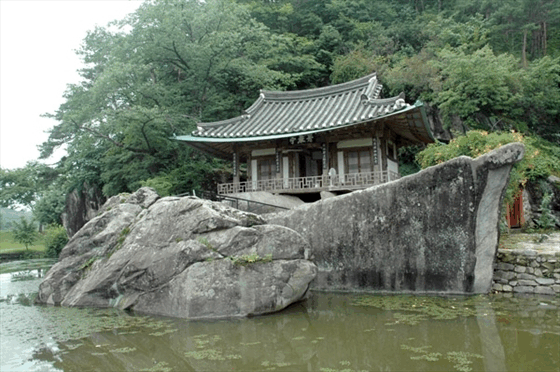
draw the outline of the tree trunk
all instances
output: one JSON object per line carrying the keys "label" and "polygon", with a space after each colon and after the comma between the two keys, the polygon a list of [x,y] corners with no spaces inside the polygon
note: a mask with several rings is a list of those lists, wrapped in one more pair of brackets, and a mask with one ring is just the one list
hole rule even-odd
{"label": "tree trunk", "polygon": [[527,66],[527,58],[526,53],[527,35],[528,32],[526,28],[524,31],[523,37],[522,56],[522,65],[525,69]]}
{"label": "tree trunk", "polygon": [[543,21],[542,26],[543,31],[542,36],[542,50],[543,56],[546,56],[547,54],[547,23]]}

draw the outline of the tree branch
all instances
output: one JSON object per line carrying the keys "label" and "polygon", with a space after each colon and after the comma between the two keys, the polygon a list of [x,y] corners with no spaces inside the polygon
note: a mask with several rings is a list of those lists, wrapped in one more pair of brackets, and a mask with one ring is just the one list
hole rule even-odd
{"label": "tree branch", "polygon": [[[109,136],[102,133],[94,129],[84,126],[80,125],[73,120],[71,120],[78,130],[83,130],[88,132],[100,138],[107,140],[116,146],[130,151],[136,153],[149,154],[153,154],[153,150],[149,146],[149,150],[127,146],[120,142],[116,141]],[[154,119],[149,119],[145,124]]]}

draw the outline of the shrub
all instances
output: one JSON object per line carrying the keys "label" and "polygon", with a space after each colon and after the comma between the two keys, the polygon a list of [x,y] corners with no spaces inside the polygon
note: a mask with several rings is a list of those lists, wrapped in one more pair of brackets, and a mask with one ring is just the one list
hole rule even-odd
{"label": "shrub", "polygon": [[547,230],[549,229],[553,229],[558,222],[556,217],[552,213],[550,206],[553,194],[547,193],[543,196],[540,208],[541,216],[536,223],[539,228]]}
{"label": "shrub", "polygon": [[560,149],[549,142],[537,137],[524,136],[514,131],[489,133],[485,131],[473,130],[452,140],[449,144],[437,143],[429,145],[426,149],[417,154],[416,160],[422,168],[439,164],[457,157],[464,155],[475,158],[489,152],[506,144],[519,141],[525,145],[525,153],[522,161],[514,165],[510,175],[510,180],[506,191],[505,202],[512,205],[514,199],[529,180],[535,182],[552,174],[560,176]]}
{"label": "shrub", "polygon": [[47,227],[45,231],[45,235],[44,244],[46,248],[45,254],[47,257],[58,258],[59,255],[64,246],[66,245],[69,239],[66,231],[64,227],[56,224],[52,224]]}

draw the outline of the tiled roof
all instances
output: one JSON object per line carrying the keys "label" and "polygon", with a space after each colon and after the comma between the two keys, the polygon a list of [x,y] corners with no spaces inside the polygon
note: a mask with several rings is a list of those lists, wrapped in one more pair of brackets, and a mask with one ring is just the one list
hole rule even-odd
{"label": "tiled roof", "polygon": [[378,83],[375,73],[346,83],[321,88],[299,91],[278,92],[274,91],[261,91],[260,97],[241,116],[222,121],[198,124],[198,128],[189,135],[175,136],[176,140],[183,141],[200,150],[225,159],[231,158],[234,143],[265,141],[330,131],[375,121],[381,121],[401,137],[404,144],[429,143],[434,141],[423,105],[419,102],[413,105],[405,103],[404,94],[386,99],[378,99],[382,86]]}
{"label": "tiled roof", "polygon": [[336,127],[367,122],[410,107],[404,100],[404,95],[386,99],[378,99],[382,86],[377,80],[376,75],[372,74],[356,80],[341,84],[321,88],[298,91],[289,91],[283,92],[262,90],[259,98],[241,116],[222,121],[198,124],[198,130],[192,132],[192,136],[196,137],[225,138],[242,138],[259,137],[283,134],[296,134],[304,132]]}

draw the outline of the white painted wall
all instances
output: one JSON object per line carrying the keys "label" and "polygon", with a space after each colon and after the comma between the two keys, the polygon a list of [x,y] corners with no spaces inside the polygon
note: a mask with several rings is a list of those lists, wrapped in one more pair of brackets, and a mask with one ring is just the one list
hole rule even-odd
{"label": "white painted wall", "polygon": [[[387,161],[387,169],[388,171],[398,173],[399,167],[398,162],[396,162],[388,158]],[[391,180],[391,178],[388,179]]]}
{"label": "white painted wall", "polygon": [[339,180],[343,181],[344,179],[345,170],[344,169],[344,152],[340,151],[338,151],[337,154],[337,160],[338,168]]}
{"label": "white painted wall", "polygon": [[262,156],[275,155],[276,151],[276,149],[274,148],[269,148],[265,149],[262,149],[252,150],[251,155],[253,157]]}
{"label": "white painted wall", "polygon": [[340,149],[358,147],[371,147],[373,142],[371,138],[361,138],[363,139],[344,140],[337,143],[337,148]]}

